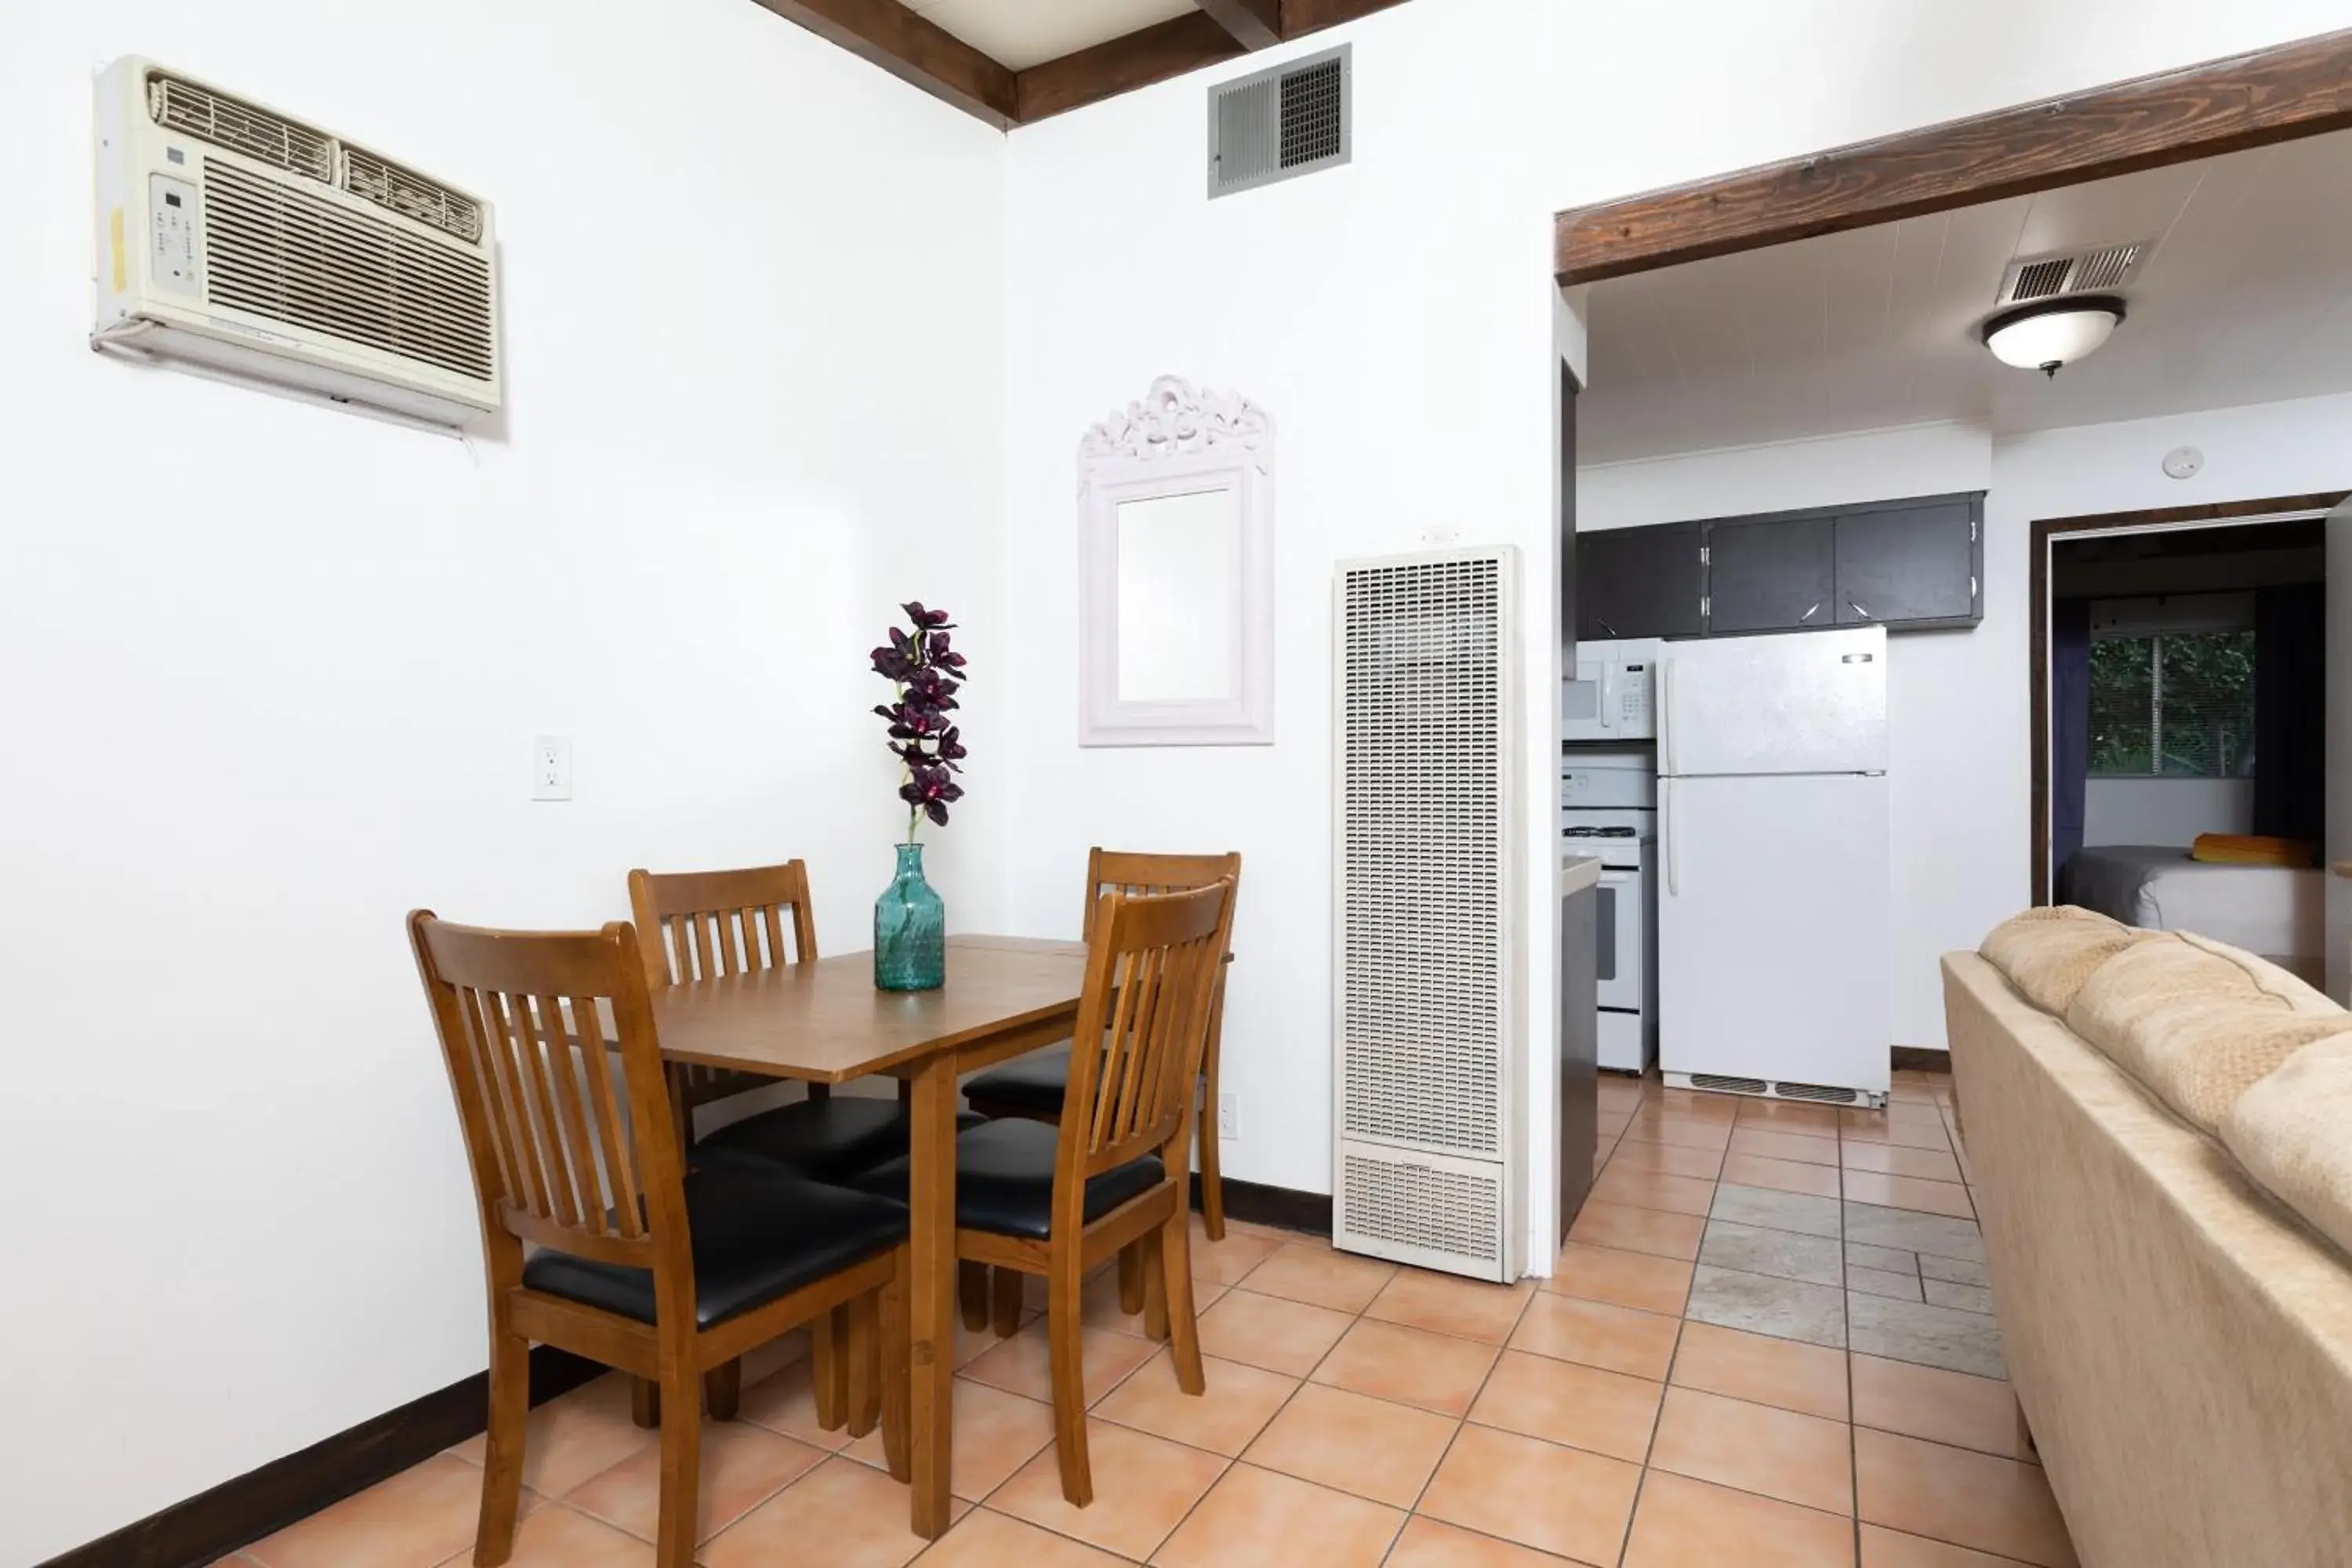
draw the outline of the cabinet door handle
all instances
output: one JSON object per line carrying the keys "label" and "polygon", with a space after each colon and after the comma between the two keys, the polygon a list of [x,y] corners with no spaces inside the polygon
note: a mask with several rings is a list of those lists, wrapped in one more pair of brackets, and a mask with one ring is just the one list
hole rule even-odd
{"label": "cabinet door handle", "polygon": [[1847,602],[1852,608],[1865,619],[1875,619],[1866,608],[1850,597]]}
{"label": "cabinet door handle", "polygon": [[1800,616],[1801,623],[1810,620],[1822,607],[1820,603],[1816,602]]}
{"label": "cabinet door handle", "polygon": [[1603,631],[1611,637],[1615,637],[1619,636],[1615,628],[1604,618],[1596,616],[1595,620]]}

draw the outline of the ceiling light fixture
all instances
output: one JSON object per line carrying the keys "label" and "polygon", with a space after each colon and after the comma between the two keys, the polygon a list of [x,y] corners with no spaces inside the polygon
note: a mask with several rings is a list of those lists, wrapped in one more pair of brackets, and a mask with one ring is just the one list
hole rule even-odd
{"label": "ceiling light fixture", "polygon": [[2053,378],[2059,367],[2080,359],[2100,347],[2126,316],[2124,301],[2116,296],[2074,296],[2038,301],[1999,313],[1986,321],[1981,333],[1986,347],[2002,363],[2018,368],[2039,369]]}

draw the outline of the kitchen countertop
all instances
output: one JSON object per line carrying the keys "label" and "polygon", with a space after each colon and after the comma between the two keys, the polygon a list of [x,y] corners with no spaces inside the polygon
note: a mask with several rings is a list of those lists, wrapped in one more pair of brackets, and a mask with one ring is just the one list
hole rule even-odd
{"label": "kitchen countertop", "polygon": [[1561,863],[1560,896],[1565,897],[1598,884],[1602,862],[1598,857],[1583,855],[1564,855]]}

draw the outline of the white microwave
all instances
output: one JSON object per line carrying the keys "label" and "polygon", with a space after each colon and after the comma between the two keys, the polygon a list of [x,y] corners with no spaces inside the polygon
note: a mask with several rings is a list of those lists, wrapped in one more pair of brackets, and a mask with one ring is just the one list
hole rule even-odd
{"label": "white microwave", "polygon": [[1663,644],[1654,639],[1627,639],[1579,645],[1573,675],[1563,681],[1561,737],[1564,742],[1646,741],[1655,736],[1654,677]]}

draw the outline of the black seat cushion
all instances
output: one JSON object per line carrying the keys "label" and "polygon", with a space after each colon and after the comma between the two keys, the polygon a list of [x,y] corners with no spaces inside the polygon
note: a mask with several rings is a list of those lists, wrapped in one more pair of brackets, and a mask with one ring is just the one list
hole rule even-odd
{"label": "black seat cushion", "polygon": [[1063,1110],[1072,1047],[1066,1043],[1058,1047],[1032,1052],[968,1079],[963,1087],[971,1102],[997,1113],[1057,1118]]}
{"label": "black seat cushion", "polygon": [[[839,1181],[907,1152],[908,1142],[908,1108],[896,1100],[835,1094],[825,1099],[799,1101],[751,1116],[712,1132],[696,1142],[690,1158],[696,1163],[715,1164],[750,1154],[820,1180]],[[980,1119],[966,1112],[959,1125],[977,1125]]]}
{"label": "black seat cushion", "polygon": [[[691,1170],[685,1180],[685,1193],[695,1270],[698,1325],[709,1328],[899,1245],[907,1239],[908,1220],[904,1205],[873,1194],[822,1184],[776,1167],[746,1161],[720,1163]],[[525,1263],[522,1285],[650,1323],[656,1320],[652,1272],[593,1261],[544,1248]]]}
{"label": "black seat cushion", "polygon": [[[1052,1191],[1058,1129],[1040,1121],[1010,1119],[987,1122],[959,1135],[956,1190],[958,1226],[1042,1240],[1049,1236]],[[1157,1155],[1147,1155],[1097,1175],[1087,1184],[1083,1212],[1087,1221],[1096,1219],[1144,1193],[1164,1179],[1164,1165]],[[904,1201],[908,1188],[908,1161],[902,1156],[856,1178],[858,1187]]]}

